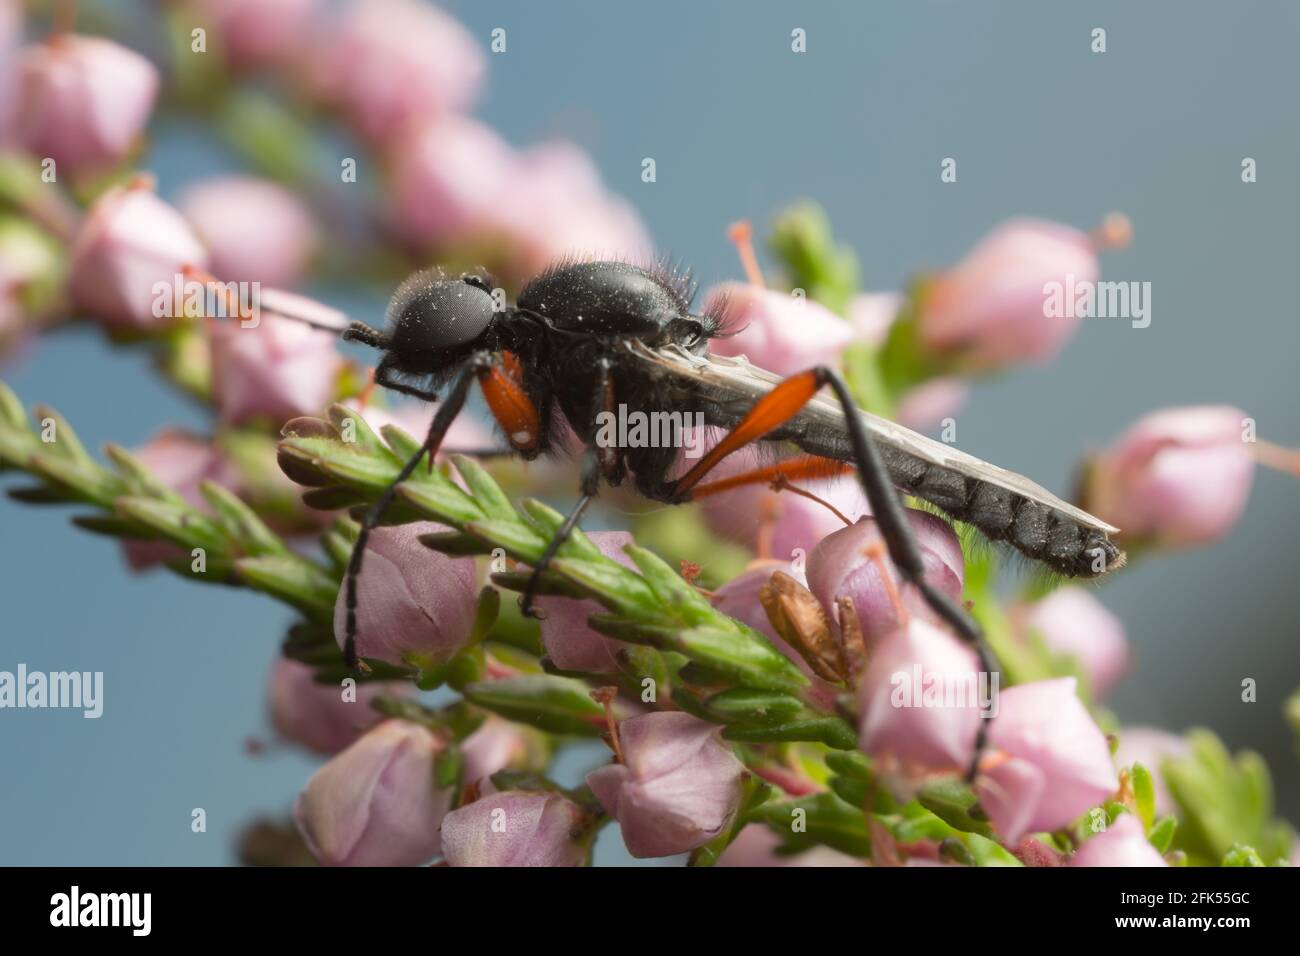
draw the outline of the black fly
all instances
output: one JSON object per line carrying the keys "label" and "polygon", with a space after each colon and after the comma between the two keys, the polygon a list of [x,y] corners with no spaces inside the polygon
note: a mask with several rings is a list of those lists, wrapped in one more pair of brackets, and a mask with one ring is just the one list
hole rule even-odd
{"label": "black fly", "polygon": [[[505,307],[486,274],[449,277],[438,271],[419,273],[400,286],[390,306],[384,331],[354,321],[342,336],[382,350],[375,383],[440,404],[421,447],[366,513],[347,569],[345,661],[356,667],[357,580],[369,534],[426,453],[430,462],[476,381],[513,451],[530,459],[555,448],[563,418],[581,443],[581,496],[533,571],[520,605],[529,614],[545,568],[580,520],[603,482],[615,486],[631,475],[639,494],[659,502],[682,503],[710,491],[701,481],[726,455],[755,442],[787,441],[806,454],[717,484],[772,481],[778,471],[788,478],[824,476],[855,467],[893,563],[943,621],[976,650],[986,672],[993,667],[977,624],[958,604],[929,585],[896,488],[915,495],[1066,575],[1094,576],[1121,565],[1124,556],[1107,538],[1115,530],[1026,480],[856,409],[844,380],[831,368],[819,366],[782,380],[742,362],[708,357],[708,341],[726,332],[721,313],[692,314],[690,280],[667,269],[647,270],[621,261],[559,263],[526,285],[513,308]],[[670,478],[679,451],[671,447],[615,447],[597,441],[597,418],[621,406],[646,413],[668,410],[699,411],[707,424],[730,430],[681,477]],[[983,721],[975,753],[982,749]]]}

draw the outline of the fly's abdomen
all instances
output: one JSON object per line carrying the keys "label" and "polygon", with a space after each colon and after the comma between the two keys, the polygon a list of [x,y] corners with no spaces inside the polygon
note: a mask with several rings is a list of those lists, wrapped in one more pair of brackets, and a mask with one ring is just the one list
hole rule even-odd
{"label": "fly's abdomen", "polygon": [[1045,564],[1068,577],[1095,577],[1122,566],[1124,555],[1101,531],[1083,525],[1068,515],[994,484],[970,477],[891,449],[881,450],[892,479],[900,489],[933,505],[953,519],[972,525],[991,540],[1005,542],[1027,557]]}

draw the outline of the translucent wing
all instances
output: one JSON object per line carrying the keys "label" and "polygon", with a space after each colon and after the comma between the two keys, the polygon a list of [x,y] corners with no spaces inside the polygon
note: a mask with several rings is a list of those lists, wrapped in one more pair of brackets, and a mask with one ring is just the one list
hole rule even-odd
{"label": "translucent wing", "polygon": [[[908,465],[918,462],[950,474],[999,488],[1018,499],[1031,501],[1084,530],[1106,536],[1120,530],[1061,499],[1031,480],[910,430],[887,419],[860,410],[856,413],[862,417],[899,487],[922,498],[928,497],[906,478],[915,471]],[[687,389],[698,389],[720,399],[735,410],[719,417],[733,419],[781,379],[741,358],[693,355],[674,347],[654,350],[636,341],[627,345],[642,360]],[[841,406],[828,393],[821,393],[807,405],[792,428],[782,435],[810,453],[849,461],[846,424]]]}

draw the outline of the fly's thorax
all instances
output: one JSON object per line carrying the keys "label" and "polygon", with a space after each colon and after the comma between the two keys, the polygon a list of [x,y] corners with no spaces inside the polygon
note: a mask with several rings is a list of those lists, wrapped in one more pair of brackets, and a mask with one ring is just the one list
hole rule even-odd
{"label": "fly's thorax", "polygon": [[672,322],[687,315],[688,304],[677,289],[672,288],[663,276],[627,263],[615,262],[579,262],[557,265],[530,282],[519,296],[518,307],[543,317],[554,329],[595,335],[630,336],[657,341]]}

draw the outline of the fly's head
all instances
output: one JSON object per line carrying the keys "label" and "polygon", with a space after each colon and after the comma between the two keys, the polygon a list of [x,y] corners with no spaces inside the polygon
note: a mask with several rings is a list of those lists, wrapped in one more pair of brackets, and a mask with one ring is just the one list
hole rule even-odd
{"label": "fly's head", "polygon": [[452,278],[435,269],[417,273],[405,280],[392,297],[386,316],[387,331],[385,345],[389,362],[400,371],[416,374],[439,374],[455,366],[476,350],[493,348],[495,322],[501,314],[490,280],[484,275],[470,274]]}

